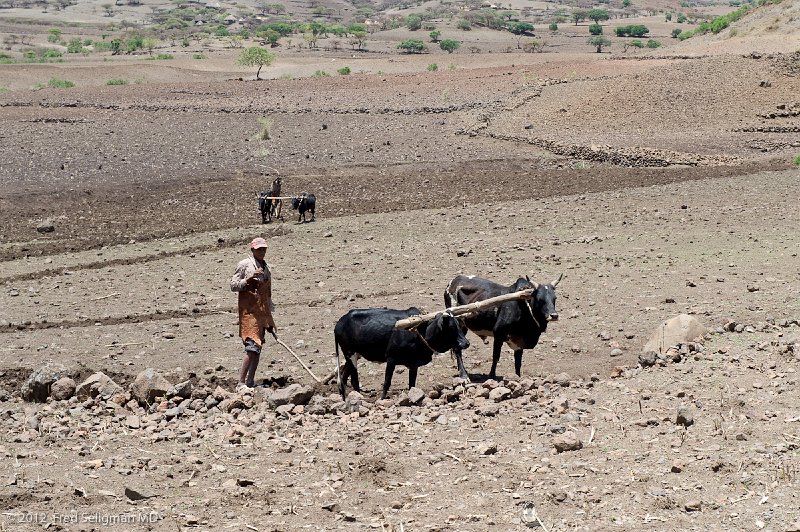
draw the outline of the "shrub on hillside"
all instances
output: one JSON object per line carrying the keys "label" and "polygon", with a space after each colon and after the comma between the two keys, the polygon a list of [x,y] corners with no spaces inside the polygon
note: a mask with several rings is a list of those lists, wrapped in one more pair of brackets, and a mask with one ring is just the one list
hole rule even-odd
{"label": "shrub on hillside", "polygon": [[424,44],[421,40],[417,39],[409,39],[400,43],[397,48],[407,53],[419,53],[423,52],[426,48]]}
{"label": "shrub on hillside", "polygon": [[75,86],[75,84],[68,80],[62,80],[54,78],[49,80],[47,85],[52,88],[71,88]]}
{"label": "shrub on hillside", "polygon": [[603,26],[597,23],[589,25],[588,29],[590,34],[593,35],[599,35],[603,34]]}

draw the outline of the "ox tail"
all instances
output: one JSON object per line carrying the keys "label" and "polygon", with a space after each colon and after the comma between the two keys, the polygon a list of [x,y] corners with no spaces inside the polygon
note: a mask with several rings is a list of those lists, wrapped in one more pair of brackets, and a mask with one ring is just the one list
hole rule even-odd
{"label": "ox tail", "polygon": [[338,339],[335,335],[335,341],[336,363],[336,367],[337,385],[341,387],[341,369],[339,349],[339,344]]}

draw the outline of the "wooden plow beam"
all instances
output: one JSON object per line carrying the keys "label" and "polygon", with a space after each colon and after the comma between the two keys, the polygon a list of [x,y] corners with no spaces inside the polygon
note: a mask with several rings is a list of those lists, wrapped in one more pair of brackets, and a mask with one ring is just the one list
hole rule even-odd
{"label": "wooden plow beam", "polygon": [[[295,198],[299,198],[302,196],[283,196],[277,197],[267,196],[263,196],[264,198],[272,200],[290,200]],[[261,197],[263,197],[261,195],[257,193],[256,196],[260,198]]]}
{"label": "wooden plow beam", "polygon": [[533,289],[527,289],[521,291],[505,294],[470,304],[452,307],[439,311],[422,315],[414,316],[399,320],[395,324],[395,328],[402,329],[408,329],[416,327],[425,322],[432,320],[439,314],[445,312],[455,316],[461,316],[500,305],[505,302],[521,300],[531,299],[535,290]]}

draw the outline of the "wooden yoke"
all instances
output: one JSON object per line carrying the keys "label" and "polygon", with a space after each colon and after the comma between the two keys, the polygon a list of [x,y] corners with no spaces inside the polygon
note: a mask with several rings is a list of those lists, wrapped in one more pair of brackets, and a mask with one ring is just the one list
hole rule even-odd
{"label": "wooden yoke", "polygon": [[417,316],[413,316],[400,320],[395,323],[395,328],[402,329],[408,329],[416,327],[425,322],[432,320],[439,314],[446,312],[456,317],[475,312],[488,308],[494,307],[506,302],[527,299],[531,299],[535,289],[527,289],[521,291],[505,294],[477,302],[465,305],[452,307],[444,310]]}

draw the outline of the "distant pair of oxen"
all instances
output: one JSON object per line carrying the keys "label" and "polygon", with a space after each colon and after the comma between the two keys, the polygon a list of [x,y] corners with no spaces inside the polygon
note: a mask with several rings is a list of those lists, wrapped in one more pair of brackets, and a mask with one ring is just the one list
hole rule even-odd
{"label": "distant pair of oxen", "polygon": [[395,329],[396,321],[423,313],[415,307],[403,310],[381,308],[351,310],[339,319],[334,330],[337,359],[339,365],[339,347],[346,358],[339,380],[339,391],[344,399],[348,378],[356,391],[360,391],[356,362],[360,358],[386,364],[385,378],[381,397],[386,399],[395,367],[399,365],[407,367],[409,372],[409,387],[415,387],[418,368],[432,362],[433,352],[444,353],[451,349],[455,356],[460,377],[469,380],[469,376],[464,367],[462,351],[470,345],[465,335],[468,329],[484,340],[491,336],[494,340],[492,365],[488,378],[496,378],[496,369],[503,344],[508,344],[514,351],[515,372],[520,377],[523,350],[534,348],[550,322],[558,319],[555,288],[563,276],[548,284],[540,284],[521,277],[513,285],[505,286],[479,277],[459,275],[450,282],[444,294],[445,306],[464,305],[481,301],[501,295],[529,289],[533,290],[532,298],[511,301],[458,318],[445,310],[413,330]]}
{"label": "distant pair of oxen", "polygon": [[[270,223],[273,217],[283,220],[282,213],[282,206],[281,193],[282,179],[278,176],[273,182],[270,191],[259,193],[258,197],[259,201],[259,208],[261,215],[263,224]],[[302,192],[299,196],[292,196],[292,209],[298,211],[299,215],[298,222],[315,221],[316,198],[314,194],[306,192]],[[306,221],[306,215],[307,211],[311,215],[311,219]]]}

